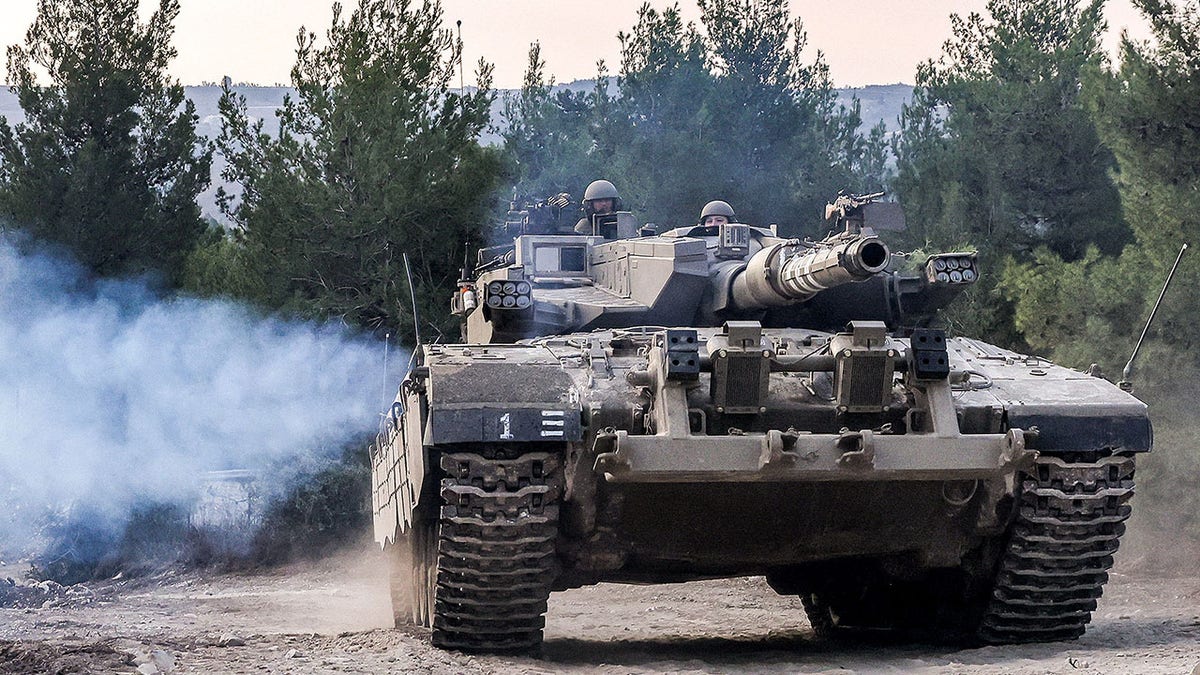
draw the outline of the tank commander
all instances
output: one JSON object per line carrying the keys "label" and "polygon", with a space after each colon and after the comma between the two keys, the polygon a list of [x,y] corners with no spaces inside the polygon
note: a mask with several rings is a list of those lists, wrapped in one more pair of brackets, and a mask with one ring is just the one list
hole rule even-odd
{"label": "tank commander", "polygon": [[699,225],[709,227],[715,227],[732,222],[736,221],[735,211],[729,203],[721,200],[714,200],[707,203],[703,208],[700,214]]}
{"label": "tank commander", "polygon": [[592,234],[595,217],[615,213],[621,206],[619,193],[611,181],[601,179],[591,182],[585,190],[583,197],[584,217],[579,220],[575,227],[575,232],[581,234]]}

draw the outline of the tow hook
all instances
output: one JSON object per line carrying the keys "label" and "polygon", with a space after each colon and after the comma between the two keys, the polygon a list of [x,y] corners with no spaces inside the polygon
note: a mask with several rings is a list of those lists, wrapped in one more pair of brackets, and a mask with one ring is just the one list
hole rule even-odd
{"label": "tow hook", "polygon": [[875,451],[872,430],[863,430],[853,432],[845,431],[841,434],[836,442],[836,447],[842,452],[838,460],[838,464],[843,467],[855,469],[870,469],[874,467]]}

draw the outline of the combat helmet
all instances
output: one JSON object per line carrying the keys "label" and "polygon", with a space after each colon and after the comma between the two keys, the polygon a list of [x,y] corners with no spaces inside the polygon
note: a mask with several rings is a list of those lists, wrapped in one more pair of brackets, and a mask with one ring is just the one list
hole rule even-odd
{"label": "combat helmet", "polygon": [[585,190],[583,198],[584,207],[589,213],[592,212],[592,201],[602,199],[613,199],[613,211],[619,211],[621,205],[620,196],[615,186],[610,181],[601,179],[591,182]]}
{"label": "combat helmet", "polygon": [[735,222],[736,216],[733,207],[727,202],[720,200],[714,200],[709,202],[704,206],[700,215],[699,221],[702,225],[707,217],[711,216],[724,216],[731,222]]}

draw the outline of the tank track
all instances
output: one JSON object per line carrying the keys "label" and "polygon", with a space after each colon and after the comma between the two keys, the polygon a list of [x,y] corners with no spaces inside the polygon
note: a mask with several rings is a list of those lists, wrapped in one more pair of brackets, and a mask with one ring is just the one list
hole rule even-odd
{"label": "tank track", "polygon": [[541,646],[548,595],[559,570],[556,552],[559,503],[563,484],[561,455],[553,452],[523,452],[521,447],[487,446],[468,452],[445,452],[440,455],[441,483],[440,537],[438,541],[432,623],[432,642],[436,647],[477,652],[535,651]]}
{"label": "tank track", "polygon": [[976,635],[985,642],[994,644],[1055,641],[1076,638],[1082,635],[1101,594],[1131,510],[1128,502],[1133,494],[1134,458],[1116,456],[1070,461],[1056,456],[1041,456],[1030,473],[1022,474],[1016,513],[1009,543],[999,563],[997,575]]}

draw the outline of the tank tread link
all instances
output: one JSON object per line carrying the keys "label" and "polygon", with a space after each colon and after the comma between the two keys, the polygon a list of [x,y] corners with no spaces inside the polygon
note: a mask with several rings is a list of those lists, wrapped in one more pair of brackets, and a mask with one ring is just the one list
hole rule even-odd
{"label": "tank tread link", "polygon": [[551,584],[557,575],[556,540],[558,532],[558,502],[563,488],[560,452],[524,452],[521,447],[493,444],[440,454],[441,495],[436,558],[428,561],[439,570],[433,599],[434,619],[424,621],[432,630],[433,645],[443,648],[485,652],[527,651],[540,645]]}
{"label": "tank tread link", "polygon": [[1053,456],[1038,457],[1033,472],[1022,476],[1022,491],[1011,538],[1000,565],[995,587],[979,629],[979,638],[990,643],[1037,642],[1077,638],[1084,633],[1105,582],[1131,510],[1128,502],[1133,494],[1134,459],[1130,457],[1113,456],[1072,461]]}

